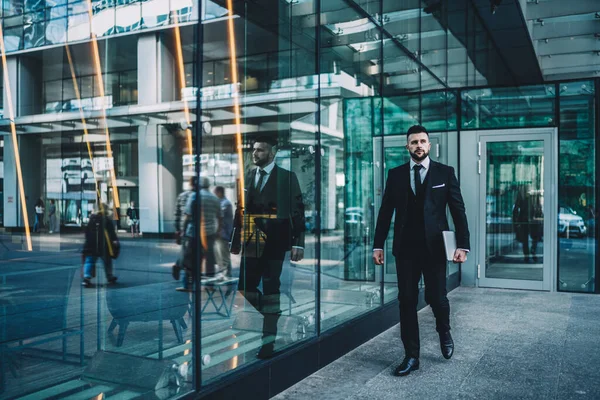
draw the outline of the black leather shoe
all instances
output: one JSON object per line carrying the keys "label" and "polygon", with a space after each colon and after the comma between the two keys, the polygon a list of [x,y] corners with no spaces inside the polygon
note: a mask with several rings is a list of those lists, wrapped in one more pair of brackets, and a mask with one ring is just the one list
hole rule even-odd
{"label": "black leather shoe", "polygon": [[400,365],[395,369],[394,374],[396,376],[404,376],[408,375],[411,371],[418,370],[419,368],[419,359],[417,358],[406,356]]}
{"label": "black leather shoe", "polygon": [[442,354],[445,359],[449,359],[452,357],[454,350],[454,343],[449,331],[444,333],[440,333],[439,338],[440,336],[440,345]]}

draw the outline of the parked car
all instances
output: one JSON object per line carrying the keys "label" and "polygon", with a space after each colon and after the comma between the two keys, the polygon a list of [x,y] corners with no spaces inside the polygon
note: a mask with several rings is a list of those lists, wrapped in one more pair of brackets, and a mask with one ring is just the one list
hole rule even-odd
{"label": "parked car", "polygon": [[577,236],[581,237],[585,236],[587,232],[587,228],[582,217],[569,207],[563,206],[559,207],[558,222],[558,231],[559,235],[572,236]]}

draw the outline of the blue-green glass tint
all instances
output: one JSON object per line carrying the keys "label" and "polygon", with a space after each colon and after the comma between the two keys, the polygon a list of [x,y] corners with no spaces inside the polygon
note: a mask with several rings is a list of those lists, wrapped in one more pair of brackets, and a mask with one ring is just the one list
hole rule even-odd
{"label": "blue-green glass tint", "polygon": [[555,111],[556,103],[554,85],[537,85],[533,86],[502,88],[488,88],[468,90],[461,92],[462,100],[462,124],[461,129],[485,129],[531,127],[546,127],[555,125]]}
{"label": "blue-green glass tint", "polygon": [[558,243],[559,249],[558,272],[559,278],[558,289],[568,291],[594,292],[594,273],[596,262],[596,221],[597,217],[595,188],[596,176],[595,164],[596,156],[594,111],[596,106],[595,101],[595,88],[593,80],[559,84],[560,106],[559,147],[559,186]]}

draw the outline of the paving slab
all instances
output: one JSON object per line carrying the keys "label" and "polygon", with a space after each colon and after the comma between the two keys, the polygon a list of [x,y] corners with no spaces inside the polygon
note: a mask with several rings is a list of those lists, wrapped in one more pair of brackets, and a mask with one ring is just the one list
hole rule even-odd
{"label": "paving slab", "polygon": [[419,312],[421,347],[421,368],[406,377],[396,377],[391,374],[401,361],[404,354],[399,336],[399,325],[395,326],[273,398],[275,400],[297,400],[310,398],[383,400],[404,398],[416,399],[600,399],[600,296],[565,293],[553,293],[460,287],[449,294],[451,309],[451,325],[456,348],[454,357],[450,360],[442,359],[433,316],[428,306]]}

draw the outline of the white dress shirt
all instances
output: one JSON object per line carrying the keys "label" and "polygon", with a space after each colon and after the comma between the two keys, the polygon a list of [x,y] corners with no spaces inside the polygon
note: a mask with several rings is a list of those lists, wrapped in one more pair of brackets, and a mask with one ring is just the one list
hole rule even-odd
{"label": "white dress shirt", "polygon": [[[419,164],[423,166],[420,170],[421,184],[425,181],[429,168],[430,164],[430,159],[431,158],[427,157]],[[416,194],[414,173],[413,168],[413,167],[419,163],[415,162],[411,157],[410,162],[410,182],[413,193]]]}
{"label": "white dress shirt", "polygon": [[[421,184],[425,181],[430,165],[430,159],[428,156],[420,162],[423,168],[420,169],[420,174]],[[411,158],[409,167],[410,166],[409,170],[410,182],[413,193],[416,194],[415,184],[415,180],[413,167],[419,163],[416,162]],[[465,250],[468,254],[469,250],[463,249],[462,248],[457,250]],[[372,250],[374,251],[379,250],[384,250],[382,249],[376,249],[378,248]]]}
{"label": "white dress shirt", "polygon": [[[261,188],[257,188],[260,192],[264,188],[273,170],[275,165],[275,161],[273,161],[264,168],[262,168],[266,173],[266,174],[263,179],[262,186]],[[261,169],[259,166],[256,170],[255,174],[254,187],[256,188],[258,184],[260,177],[260,173]]]}

